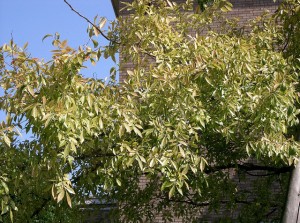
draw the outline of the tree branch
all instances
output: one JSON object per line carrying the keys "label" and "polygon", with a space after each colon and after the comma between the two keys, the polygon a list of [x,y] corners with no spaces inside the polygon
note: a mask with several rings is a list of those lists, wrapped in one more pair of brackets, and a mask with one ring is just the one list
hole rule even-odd
{"label": "tree branch", "polygon": [[39,214],[44,208],[48,203],[49,202],[51,201],[51,197],[46,198],[48,199],[44,199],[43,203],[40,205],[42,206],[40,206],[36,209],[35,210],[31,215],[30,217],[31,219],[34,218],[34,217],[39,215]]}
{"label": "tree branch", "polygon": [[[165,196],[158,196],[159,200],[160,199],[166,200],[170,202],[181,203],[185,203],[189,205],[192,205],[198,207],[203,207],[211,205],[209,202],[204,202],[198,203],[191,200],[191,199],[187,200],[173,199],[166,197],[168,196],[163,197]],[[244,204],[248,205],[252,203],[253,202],[238,200],[239,199],[235,199],[234,202],[238,204]],[[230,202],[231,201],[220,201],[221,204],[226,204]]]}
{"label": "tree branch", "polygon": [[289,172],[292,170],[292,166],[276,167],[271,166],[267,166],[255,165],[251,163],[246,163],[242,164],[231,164],[220,166],[208,167],[206,171],[204,172],[207,174],[213,173],[218,171],[228,169],[235,168],[247,171],[247,172],[251,171],[260,170],[264,170],[273,172],[276,174]]}
{"label": "tree branch", "polygon": [[108,38],[101,30],[102,29],[100,29],[86,17],[81,14],[76,10],[74,9],[70,3],[66,0],[63,1],[69,6],[69,8],[79,16],[85,20],[97,30],[101,35],[102,36],[107,40],[111,42],[117,43],[119,43],[115,41]]}

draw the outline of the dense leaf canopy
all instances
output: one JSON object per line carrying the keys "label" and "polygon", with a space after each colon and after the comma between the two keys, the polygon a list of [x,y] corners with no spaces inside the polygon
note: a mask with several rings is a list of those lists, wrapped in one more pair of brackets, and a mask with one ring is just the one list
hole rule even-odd
{"label": "dense leaf canopy", "polygon": [[[131,15],[114,20],[105,34],[111,41],[107,47],[98,46],[97,38],[106,20],[96,18],[94,25],[87,30],[94,46],[82,46],[74,50],[57,34],[53,36],[52,61],[31,57],[25,46],[19,47],[13,41],[0,47],[0,83],[6,94],[0,98],[0,108],[6,112],[8,118],[0,125],[0,181],[1,219],[5,221],[10,218],[18,222],[78,222],[78,211],[85,200],[92,196],[109,203],[118,201],[120,205],[114,209],[122,221],[151,221],[159,211],[166,220],[176,216],[183,216],[188,222],[198,217],[200,211],[233,210],[239,207],[242,214],[239,220],[252,222],[267,219],[271,210],[275,207],[275,220],[281,213],[285,191],[286,175],[299,158],[298,114],[299,34],[300,1],[285,1],[275,14],[264,14],[242,28],[236,20],[225,17],[232,5],[224,0],[220,0],[195,13],[191,0],[179,5],[171,1],[156,0],[151,6],[147,0],[129,2],[123,10],[133,11]],[[102,56],[114,58],[119,52],[124,60],[119,68],[112,68],[109,81],[86,78],[80,75],[86,61],[97,62]],[[116,83],[116,70],[128,73],[128,79],[123,83]],[[249,196],[249,192],[240,187],[238,181],[247,181],[257,196]],[[275,184],[284,187],[275,200],[269,192]],[[34,137],[23,142],[18,135],[20,128]],[[125,71],[121,66],[128,62],[133,68]],[[145,179],[148,185],[140,186],[141,179]]]}

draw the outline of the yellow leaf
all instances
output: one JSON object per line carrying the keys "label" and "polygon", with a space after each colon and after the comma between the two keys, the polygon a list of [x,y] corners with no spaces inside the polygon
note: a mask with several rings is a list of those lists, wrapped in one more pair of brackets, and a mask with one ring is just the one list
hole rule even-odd
{"label": "yellow leaf", "polygon": [[97,28],[93,26],[93,29],[96,36],[98,36],[100,33]]}
{"label": "yellow leaf", "polygon": [[75,191],[70,187],[65,187],[66,190],[71,194],[75,194]]}
{"label": "yellow leaf", "polygon": [[56,197],[57,194],[56,193],[56,188],[53,184],[52,189],[52,195],[53,199],[56,199],[57,195]]}
{"label": "yellow leaf", "polygon": [[72,209],[72,204],[71,199],[68,193],[66,193],[67,202],[70,208],[71,207]]}
{"label": "yellow leaf", "polygon": [[200,163],[200,169],[202,173],[204,170],[206,164],[207,166],[207,161],[202,157],[201,156]]}
{"label": "yellow leaf", "polygon": [[103,129],[103,122],[101,118],[99,118],[99,123],[100,129]]}
{"label": "yellow leaf", "polygon": [[11,141],[8,136],[4,134],[3,136],[4,138],[5,143],[9,146],[10,146],[11,142]]}
{"label": "yellow leaf", "polygon": [[33,89],[29,84],[27,87],[27,91],[34,97],[35,97],[35,94]]}
{"label": "yellow leaf", "polygon": [[43,95],[42,100],[44,102],[42,102],[44,106],[45,106],[45,105],[47,101],[46,97],[44,96]]}
{"label": "yellow leaf", "polygon": [[184,150],[180,147],[179,148],[180,152],[183,158],[185,158],[185,154]]}
{"label": "yellow leaf", "polygon": [[63,199],[65,195],[65,192],[62,188],[59,192],[57,199],[57,203],[58,203]]}
{"label": "yellow leaf", "polygon": [[106,23],[107,19],[103,17],[104,18],[101,18],[99,26],[100,29],[102,29]]}
{"label": "yellow leaf", "polygon": [[133,128],[134,132],[142,138],[142,134],[138,128],[134,127]]}

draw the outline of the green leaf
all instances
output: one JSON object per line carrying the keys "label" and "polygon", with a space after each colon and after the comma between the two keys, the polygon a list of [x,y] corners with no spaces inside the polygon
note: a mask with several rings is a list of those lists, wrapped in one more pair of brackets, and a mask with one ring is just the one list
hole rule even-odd
{"label": "green leaf", "polygon": [[14,201],[12,199],[10,202],[10,206],[12,210],[17,211],[18,211],[18,209],[15,205]]}
{"label": "green leaf", "polygon": [[145,169],[143,168],[143,164],[141,160],[140,159],[140,158],[135,159],[138,161],[138,164],[141,170]]}
{"label": "green leaf", "polygon": [[222,0],[220,3],[220,7],[221,11],[226,12],[233,10],[232,9],[232,4],[226,0]]}
{"label": "green leaf", "polygon": [[9,210],[9,206],[6,204],[2,203],[2,210],[1,215],[2,215],[6,214]]}
{"label": "green leaf", "polygon": [[117,178],[116,177],[116,181],[118,185],[118,186],[122,186],[122,185],[121,181]]}
{"label": "green leaf", "polygon": [[171,199],[173,197],[175,190],[175,185],[173,185],[169,192],[168,197],[169,195],[169,199]]}
{"label": "green leaf", "polygon": [[150,167],[153,167],[156,163],[155,158],[152,158],[149,164]]}
{"label": "green leaf", "polygon": [[131,131],[131,129],[127,123],[123,123],[123,125],[126,129],[126,130],[129,134]]}
{"label": "green leaf", "polygon": [[26,42],[23,47],[23,49],[26,49],[28,45],[28,42]]}
{"label": "green leaf", "polygon": [[125,131],[125,129],[123,125],[120,125],[119,132],[119,136],[120,138],[124,135]]}
{"label": "green leaf", "polygon": [[92,39],[92,41],[95,49],[96,47],[97,49],[98,44],[99,44],[96,40]]}
{"label": "green leaf", "polygon": [[13,217],[13,213],[11,209],[10,212],[10,219],[12,223],[14,221]]}
{"label": "green leaf", "polygon": [[181,188],[180,187],[176,187],[177,191],[183,196],[183,192]]}
{"label": "green leaf", "polygon": [[9,189],[7,185],[4,181],[1,180],[1,183],[4,189],[6,194],[9,194]]}
{"label": "green leaf", "polygon": [[42,38],[42,43],[46,38],[54,36],[50,34],[48,34],[46,35]]}
{"label": "green leaf", "polygon": [[162,191],[166,188],[173,186],[173,182],[167,181],[166,181],[162,184],[161,189]]}

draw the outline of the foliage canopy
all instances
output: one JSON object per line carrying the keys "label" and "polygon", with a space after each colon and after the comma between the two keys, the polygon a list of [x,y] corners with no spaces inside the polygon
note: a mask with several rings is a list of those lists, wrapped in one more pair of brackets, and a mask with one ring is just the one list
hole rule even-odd
{"label": "foliage canopy", "polygon": [[[225,0],[218,0],[200,12],[194,13],[192,0],[180,5],[170,1],[158,0],[151,5],[148,0],[137,0],[127,4],[123,10],[133,11],[131,15],[112,21],[106,35],[111,41],[107,47],[98,46],[97,37],[106,20],[101,17],[87,30],[94,46],[81,46],[75,50],[57,34],[53,36],[53,59],[47,62],[30,56],[25,46],[19,47],[13,41],[0,47],[0,83],[5,93],[0,99],[0,108],[7,113],[7,117],[0,127],[0,181],[1,219],[5,221],[10,218],[18,222],[53,222],[55,218],[68,219],[63,221],[78,221],[76,214],[82,203],[91,196],[110,202],[120,201],[119,208],[115,209],[123,221],[152,221],[156,212],[161,212],[166,220],[179,215],[190,221],[197,217],[197,212],[224,209],[233,210],[237,207],[241,208],[240,220],[252,222],[268,219],[271,208],[275,208],[275,220],[280,214],[284,200],[271,198],[270,192],[275,183],[285,187],[285,177],[299,157],[298,115],[299,33],[300,1],[284,1],[275,15],[267,13],[250,22],[248,26],[240,27],[235,19],[227,19],[226,14],[233,6]],[[114,58],[119,51],[125,61],[132,63],[132,69],[127,70],[128,78],[124,83],[117,83],[115,77],[117,68],[112,68],[109,82],[84,77],[80,74],[86,61],[97,62],[101,56]],[[240,187],[237,179],[251,183],[257,196],[249,196],[249,192]],[[31,133],[34,137],[22,142],[18,136],[19,128]],[[147,185],[142,187],[138,184],[141,177],[147,179]]]}

